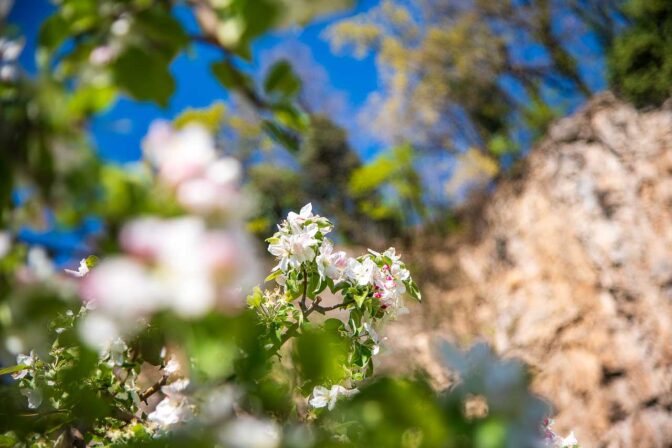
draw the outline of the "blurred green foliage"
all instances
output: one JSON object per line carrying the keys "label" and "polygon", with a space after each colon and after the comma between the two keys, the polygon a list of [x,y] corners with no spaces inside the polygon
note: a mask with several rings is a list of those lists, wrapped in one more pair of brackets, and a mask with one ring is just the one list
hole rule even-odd
{"label": "blurred green foliage", "polygon": [[[335,49],[348,51],[360,57],[373,52],[381,74],[381,94],[369,112],[372,128],[393,142],[408,141],[417,149],[459,153],[468,148],[475,148],[496,160],[511,160],[530,144],[519,140],[518,132],[530,131],[535,138],[543,134],[550,120],[549,114],[554,94],[587,98],[592,92],[580,65],[592,57],[600,57],[611,44],[618,30],[620,0],[541,0],[532,2],[479,0],[465,2],[460,0],[409,2],[402,0],[385,0],[369,10],[354,17],[348,17],[332,26],[327,35]],[[589,34],[597,39],[597,45],[587,50],[581,36]],[[540,57],[520,56],[528,51]],[[507,88],[503,81],[514,84],[516,88]],[[561,113],[567,112],[566,105],[561,103]]]}
{"label": "blurred green foliage", "polygon": [[630,24],[623,34],[619,35],[615,40],[609,55],[609,74],[611,86],[626,99],[641,107],[658,105],[672,96],[672,3],[665,0],[629,0],[624,7],[624,13]]}

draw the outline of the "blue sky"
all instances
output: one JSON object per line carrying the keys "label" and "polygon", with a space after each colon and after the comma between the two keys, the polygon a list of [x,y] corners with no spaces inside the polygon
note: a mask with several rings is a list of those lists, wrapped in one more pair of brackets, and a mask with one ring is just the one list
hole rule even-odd
{"label": "blue sky", "polygon": [[[108,111],[95,119],[92,125],[93,138],[100,155],[107,160],[122,162],[136,160],[140,155],[140,142],[151,122],[158,118],[172,118],[187,107],[205,107],[217,100],[227,99],[227,93],[210,73],[209,64],[217,58],[217,53],[212,49],[199,45],[189,54],[182,54],[172,63],[171,70],[176,80],[177,89],[167,108],[162,109],[155,105],[122,98]],[[378,0],[360,0],[354,9],[340,14],[324,17],[303,29],[283,31],[258,39],[253,48],[255,65],[262,64],[276,53],[301,55],[303,64],[313,65],[312,73],[317,79],[311,80],[323,90],[325,97],[338,98],[342,104],[341,118],[352,117],[351,112],[364,103],[369,93],[377,89],[377,75],[373,56],[360,60],[351,57],[334,55],[320,35],[335,19],[361,12],[375,5]],[[17,0],[10,14],[9,21],[20,26],[26,38],[26,47],[21,57],[21,62],[30,72],[35,70],[34,59],[37,35],[40,23],[51,14],[54,8],[47,0]],[[176,13],[185,26],[195,31],[195,23],[185,8]],[[376,146],[369,143],[354,142],[365,157],[376,151]],[[339,123],[348,127],[355,126],[354,121]]]}

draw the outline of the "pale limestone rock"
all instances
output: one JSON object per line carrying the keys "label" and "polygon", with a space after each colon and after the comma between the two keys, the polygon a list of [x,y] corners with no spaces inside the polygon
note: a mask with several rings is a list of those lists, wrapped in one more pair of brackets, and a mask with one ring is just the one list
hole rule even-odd
{"label": "pale limestone rock", "polygon": [[501,355],[521,357],[534,372],[534,390],[551,400],[557,409],[556,428],[561,434],[574,430],[583,447],[672,447],[672,110],[666,109],[642,113],[604,93],[591,100],[582,110],[552,126],[546,138],[530,153],[519,177],[501,181],[495,193],[467,212],[469,231],[444,241],[429,241],[404,252],[415,255],[425,274],[421,284],[426,302],[389,329],[390,360],[400,355],[413,357],[432,374],[437,385],[447,385],[450,379],[432,357],[430,340],[439,336],[466,346],[481,338],[489,342]]}

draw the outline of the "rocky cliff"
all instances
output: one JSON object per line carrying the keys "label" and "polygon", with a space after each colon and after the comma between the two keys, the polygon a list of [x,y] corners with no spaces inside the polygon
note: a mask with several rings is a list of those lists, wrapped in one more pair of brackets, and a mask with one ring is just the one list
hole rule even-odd
{"label": "rocky cliff", "polygon": [[534,390],[551,400],[557,410],[556,429],[563,433],[573,428],[584,447],[672,447],[672,111],[668,108],[642,113],[604,93],[591,101],[579,112],[555,124],[542,142],[532,150],[517,178],[501,181],[496,190],[467,221],[463,232],[446,240],[428,242],[413,251],[424,271],[423,292],[427,302],[388,330],[394,356],[413,356],[442,384],[446,376],[432,359],[432,339],[443,337],[463,345],[485,338],[501,355],[520,357],[532,367]]}

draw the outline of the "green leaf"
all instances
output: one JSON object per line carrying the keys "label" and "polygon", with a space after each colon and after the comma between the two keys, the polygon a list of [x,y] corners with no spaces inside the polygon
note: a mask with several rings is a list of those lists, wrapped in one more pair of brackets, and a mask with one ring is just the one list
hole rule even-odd
{"label": "green leaf", "polygon": [[112,68],[116,83],[135,99],[143,101],[153,101],[163,107],[167,107],[170,97],[175,89],[175,83],[169,71],[169,61],[158,54],[151,52],[139,47],[130,47],[116,60]]}
{"label": "green leaf", "polygon": [[363,294],[355,294],[353,298],[358,308],[361,308],[367,296],[365,293],[361,293]]}
{"label": "green leaf", "polygon": [[0,435],[0,448],[7,448],[14,447],[18,445],[18,441],[13,434],[9,433],[11,434],[6,434]]}
{"label": "green leaf", "polygon": [[303,388],[308,391],[316,385],[335,384],[341,382],[347,375],[347,369],[345,365],[349,356],[350,342],[345,338],[341,337],[337,328],[330,328],[314,329],[308,330],[296,338],[295,342],[293,357],[301,377],[305,382]]}
{"label": "green leaf", "polygon": [[291,152],[296,153],[299,149],[299,143],[297,137],[291,133],[279,126],[277,124],[267,120],[262,121],[262,127],[267,134],[275,141],[283,146]]}
{"label": "green leaf", "polygon": [[321,285],[321,281],[320,276],[316,273],[312,273],[309,277],[307,289],[307,296],[312,299],[315,297],[317,291]]}
{"label": "green leaf", "polygon": [[321,293],[326,289],[329,284],[328,278],[324,278],[326,279],[322,279],[319,286],[314,292],[314,293],[316,296]]}
{"label": "green leaf", "polygon": [[422,298],[421,293],[417,285],[414,281],[411,280],[406,282],[406,284],[407,290],[410,296],[411,297],[419,302],[420,302]]}
{"label": "green leaf", "polygon": [[19,372],[26,369],[30,367],[31,366],[21,364],[19,365],[12,366],[1,369],[0,370],[0,376],[14,373]]}
{"label": "green leaf", "polygon": [[271,66],[264,82],[264,89],[267,94],[272,95],[276,94],[286,98],[295,95],[300,91],[302,85],[301,81],[294,72],[289,62],[285,60],[280,60]]}
{"label": "green leaf", "polygon": [[88,116],[102,111],[111,105],[116,97],[116,89],[110,86],[96,86],[90,85],[88,86],[83,86],[75,91],[69,98],[68,106],[71,113],[77,117],[84,118]]}
{"label": "green leaf", "polygon": [[244,73],[235,67],[228,61],[224,61],[220,62],[216,62],[211,65],[211,70],[215,76],[225,88],[232,90],[244,88],[253,88],[253,84],[250,78]]}
{"label": "green leaf", "polygon": [[152,7],[136,15],[133,24],[136,30],[153,41],[166,58],[171,59],[184,47],[189,43],[189,37],[178,20],[171,15],[170,11],[159,7]]}
{"label": "green leaf", "polygon": [[253,0],[241,1],[240,0],[233,2],[239,6],[240,18],[245,25],[245,30],[242,35],[239,43],[236,52],[244,56],[245,49],[249,48],[249,43],[255,38],[269,31],[278,21],[281,6],[279,2],[271,0]]}
{"label": "green leaf", "polygon": [[261,290],[258,286],[255,286],[252,294],[247,296],[247,302],[250,307],[255,308],[259,307],[261,304],[263,300],[263,294]]}
{"label": "green leaf", "polygon": [[295,131],[302,132],[308,129],[310,123],[310,119],[309,115],[291,104],[286,104],[281,103],[273,105],[273,110],[275,118],[282,125]]}
{"label": "green leaf", "polygon": [[282,270],[278,269],[275,270],[265,278],[264,282],[268,282],[273,280],[283,274]]}
{"label": "green leaf", "polygon": [[325,330],[337,332],[344,329],[344,324],[341,320],[334,318],[329,318],[324,321],[323,325],[325,329]]}
{"label": "green leaf", "polygon": [[220,101],[217,101],[210,106],[205,108],[188,108],[173,120],[173,124],[176,129],[180,129],[190,124],[198,124],[206,128],[213,133],[217,133],[220,129],[223,123],[224,118],[226,114],[226,107],[224,103]]}
{"label": "green leaf", "polygon": [[70,35],[71,31],[69,25],[59,13],[53,15],[44,21],[40,29],[38,40],[40,47],[43,47],[50,51],[52,51],[59,47]]}

